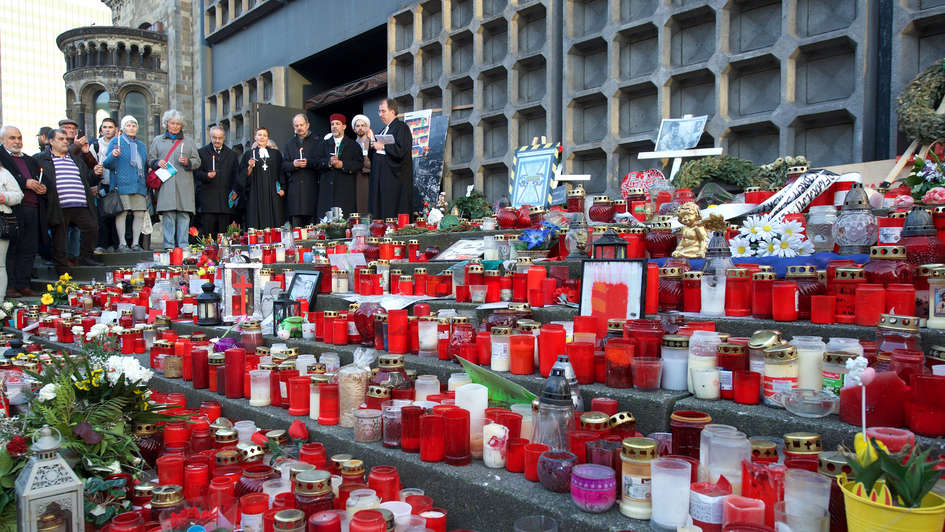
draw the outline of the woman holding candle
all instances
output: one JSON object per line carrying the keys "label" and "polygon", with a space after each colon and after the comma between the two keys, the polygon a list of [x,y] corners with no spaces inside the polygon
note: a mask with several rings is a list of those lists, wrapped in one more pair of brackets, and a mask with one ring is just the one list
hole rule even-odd
{"label": "woman holding candle", "polygon": [[183,135],[183,114],[174,108],[162,114],[162,124],[166,129],[164,134],[156,137],[152,142],[147,156],[149,167],[154,170],[164,169],[174,174],[159,187],[156,211],[162,215],[163,240],[165,248],[186,247],[189,242],[189,231],[190,217],[196,212],[194,180],[192,170],[200,165],[200,160],[194,140]]}
{"label": "woman holding candle", "polygon": [[286,180],[282,168],[282,155],[269,140],[269,132],[267,128],[261,127],[255,131],[255,146],[243,154],[237,180],[246,200],[246,226],[252,228],[264,228],[281,226],[284,220],[283,207],[283,198],[286,192]]}
{"label": "woman holding candle", "polygon": [[121,121],[122,134],[113,137],[106,150],[107,155],[101,164],[110,170],[110,185],[117,190],[124,210],[116,215],[115,222],[119,243],[118,251],[128,251],[129,247],[125,239],[127,214],[132,213],[132,244],[135,251],[140,251],[139,240],[144,219],[147,212],[146,196],[147,190],[145,182],[147,149],[144,143],[136,138],[138,127],[137,119],[127,114]]}

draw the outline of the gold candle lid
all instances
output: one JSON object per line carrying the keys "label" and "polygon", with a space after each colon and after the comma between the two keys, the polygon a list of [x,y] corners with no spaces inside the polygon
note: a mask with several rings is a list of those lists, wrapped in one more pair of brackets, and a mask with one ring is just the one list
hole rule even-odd
{"label": "gold candle lid", "polygon": [[764,349],[765,359],[766,363],[772,363],[776,364],[781,363],[787,363],[797,360],[797,352],[795,347],[791,345],[780,345]]}
{"label": "gold candle lid", "polygon": [[469,317],[463,316],[455,316],[451,318],[451,323],[454,324],[466,324],[470,323],[470,321]]}
{"label": "gold candle lid", "polygon": [[659,277],[674,278],[681,277],[682,273],[681,269],[677,267],[660,267],[659,270]]}
{"label": "gold candle lid", "polygon": [[810,265],[787,265],[785,278],[798,277],[805,277],[816,276],[817,272],[816,266]]}
{"label": "gold candle lid", "polygon": [[833,478],[839,477],[840,473],[845,473],[848,479],[853,479],[855,474],[843,454],[837,451],[829,451],[820,453],[818,460],[818,472],[822,475]]}
{"label": "gold candle lid", "polygon": [[865,279],[865,269],[858,267],[844,267],[835,269],[835,280],[860,280]]}
{"label": "gold candle lid", "polygon": [[603,412],[592,411],[581,414],[580,419],[580,425],[583,430],[600,431],[609,429],[609,417]]}
{"label": "gold candle lid", "polygon": [[934,345],[930,347],[929,351],[926,356],[931,359],[937,361],[941,363],[945,363],[945,346],[938,345]]}
{"label": "gold candle lid", "polygon": [[870,249],[869,255],[871,259],[888,259],[905,260],[907,256],[905,246],[871,246]]}
{"label": "gold candle lid", "polygon": [[662,338],[662,346],[673,349],[688,349],[690,337],[683,335],[664,335]]}
{"label": "gold candle lid", "polygon": [[237,444],[237,450],[243,462],[248,462],[264,455],[263,447],[251,442],[241,442]]}
{"label": "gold candle lid", "polygon": [[467,273],[480,273],[480,274],[484,272],[484,269],[482,265],[478,264],[472,264],[467,267]]}
{"label": "gold candle lid", "polygon": [[765,349],[777,345],[781,342],[781,332],[776,330],[759,330],[752,334],[748,345],[750,349]]}
{"label": "gold candle lid", "polygon": [[235,430],[230,428],[221,428],[216,430],[214,438],[217,443],[230,443],[234,442],[238,440],[238,436]]}
{"label": "gold candle lid", "polygon": [[540,328],[542,324],[534,320],[526,319],[520,319],[516,321],[516,326],[520,332],[530,332]]}
{"label": "gold candle lid", "polygon": [[792,432],[784,435],[785,451],[791,452],[795,454],[815,454],[822,452],[822,442],[820,434],[809,432]]}
{"label": "gold candle lid", "polygon": [[630,459],[642,461],[649,461],[658,458],[658,443],[654,440],[649,438],[631,437],[623,440],[622,445],[622,455]]}
{"label": "gold candle lid", "polygon": [[491,331],[491,335],[496,336],[509,336],[511,333],[511,329],[508,327],[492,327]]}
{"label": "gold candle lid", "polygon": [[607,328],[608,332],[622,332],[626,320],[617,318],[618,319],[608,319],[607,324]]}
{"label": "gold candle lid", "polygon": [[427,269],[424,267],[418,267],[414,269],[414,275],[425,274],[427,273]]}
{"label": "gold candle lid", "polygon": [[772,281],[776,279],[776,274],[773,272],[768,272],[763,271],[759,272],[752,273],[752,279],[756,281]]}
{"label": "gold candle lid", "polygon": [[392,369],[400,368],[404,367],[404,356],[399,354],[383,354],[378,357],[378,364],[379,368]]}
{"label": "gold candle lid", "polygon": [[918,332],[919,325],[918,327],[919,318],[911,316],[903,316],[891,314],[881,314],[877,326],[879,328],[887,330],[894,330],[908,332]]}
{"label": "gold candle lid", "polygon": [[327,493],[332,490],[331,481],[331,476],[328,471],[312,469],[300,472],[295,478],[295,492],[308,495],[319,495]]}
{"label": "gold candle lid", "polygon": [[498,270],[490,269],[491,270],[487,270],[484,272],[484,276],[491,277],[498,277],[500,276],[500,272]]}
{"label": "gold candle lid", "polygon": [[718,344],[716,349],[718,354],[739,355],[743,355],[747,353],[747,346],[742,344],[724,343]]}
{"label": "gold candle lid", "polygon": [[826,363],[845,365],[846,361],[855,357],[856,355],[852,353],[840,352],[825,352],[823,355],[823,362]]}
{"label": "gold candle lid", "polygon": [[752,451],[752,456],[756,458],[773,459],[778,459],[777,445],[773,442],[768,440],[758,439],[752,439],[750,440]]}
{"label": "gold candle lid", "polygon": [[175,506],[183,501],[182,487],[177,485],[160,485],[153,488],[152,492],[151,501],[152,508],[163,508]]}
{"label": "gold candle lid", "polygon": [[340,469],[345,462],[353,458],[351,454],[344,453],[340,453],[331,456],[330,459],[335,465],[336,468],[340,470]]}
{"label": "gold candle lid", "polygon": [[362,460],[356,459],[349,459],[344,462],[341,466],[341,473],[344,475],[363,475],[365,471],[364,465]]}
{"label": "gold candle lid", "polygon": [[529,311],[531,308],[529,303],[517,302],[509,303],[507,308],[511,311]]}
{"label": "gold candle lid", "polygon": [[277,429],[273,430],[270,430],[265,433],[265,436],[270,440],[274,440],[277,444],[282,445],[288,443],[289,438],[287,432],[281,429]]}
{"label": "gold candle lid", "polygon": [[700,280],[703,276],[703,271],[691,270],[683,273],[683,280]]}
{"label": "gold candle lid", "polygon": [[726,268],[726,277],[733,278],[749,278],[749,270],[746,268]]}
{"label": "gold candle lid", "polygon": [[929,277],[932,271],[936,269],[945,267],[945,264],[938,263],[928,264],[918,266],[917,272],[920,277]]}
{"label": "gold candle lid", "polygon": [[627,424],[635,424],[636,422],[635,418],[631,412],[627,411],[622,411],[616,413],[609,418],[609,424],[611,428],[616,428],[622,425]]}

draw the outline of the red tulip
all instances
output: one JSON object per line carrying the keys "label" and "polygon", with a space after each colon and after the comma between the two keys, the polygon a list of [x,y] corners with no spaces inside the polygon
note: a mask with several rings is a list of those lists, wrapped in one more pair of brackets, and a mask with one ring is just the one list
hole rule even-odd
{"label": "red tulip", "polygon": [[294,420],[290,426],[288,430],[288,436],[294,440],[307,441],[309,437],[307,428],[304,423],[300,420]]}
{"label": "red tulip", "polygon": [[251,437],[251,441],[256,444],[262,447],[266,447],[269,441],[267,437],[261,432],[255,432]]}

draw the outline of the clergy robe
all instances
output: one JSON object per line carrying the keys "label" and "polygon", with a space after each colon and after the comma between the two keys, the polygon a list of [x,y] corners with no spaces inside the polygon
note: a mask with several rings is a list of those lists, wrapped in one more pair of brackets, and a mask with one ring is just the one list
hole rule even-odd
{"label": "clergy robe", "polygon": [[[246,226],[254,228],[280,227],[284,222],[283,198],[277,195],[277,184],[284,191],[286,187],[285,176],[282,170],[282,155],[277,149],[267,148],[268,157],[264,158],[260,157],[260,148],[254,148],[244,153],[241,159],[238,175],[239,188],[246,201]],[[256,159],[255,168],[247,175],[249,166],[248,161],[252,158]]]}
{"label": "clergy robe", "polygon": [[396,218],[398,214],[412,212],[413,180],[412,151],[412,135],[408,126],[401,120],[396,118],[377,134],[393,135],[395,142],[385,146],[384,153],[371,149],[371,166],[370,203],[371,213],[374,218]]}
{"label": "clergy robe", "polygon": [[343,135],[339,147],[339,153],[338,157],[342,163],[342,168],[337,169],[329,165],[330,155],[335,152],[335,141],[334,137],[322,141],[324,148],[326,170],[321,176],[319,186],[318,216],[324,216],[326,212],[333,207],[340,207],[345,215],[357,211],[356,192],[356,173],[361,170],[363,163],[363,157],[361,147],[353,140]]}
{"label": "clergy robe", "polygon": [[[284,146],[286,152],[282,165],[283,171],[287,177],[286,212],[287,216],[316,216],[320,218],[325,213],[316,211],[318,186],[318,176],[327,166],[327,157],[324,156],[322,144],[319,137],[310,132],[305,138],[301,139],[295,134]],[[303,168],[296,168],[292,162],[303,157],[307,162],[307,166]],[[300,157],[300,147],[302,156]]]}

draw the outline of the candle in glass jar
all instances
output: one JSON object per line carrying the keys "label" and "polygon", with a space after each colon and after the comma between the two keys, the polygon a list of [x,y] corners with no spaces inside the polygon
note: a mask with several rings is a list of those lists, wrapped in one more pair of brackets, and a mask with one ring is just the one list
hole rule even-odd
{"label": "candle in glass jar", "polygon": [[775,394],[787,392],[797,387],[799,374],[798,359],[796,348],[790,345],[772,347],[764,350],[765,360],[763,386],[765,403],[774,406],[779,406],[771,400]]}
{"label": "candle in glass jar", "polygon": [[512,331],[507,327],[493,327],[491,331],[491,336],[490,340],[491,346],[490,370],[500,372],[508,372],[510,368],[510,348],[509,337]]}
{"label": "candle in glass jar", "polygon": [[820,337],[795,336],[791,342],[797,350],[798,368],[798,378],[797,387],[802,389],[819,390],[822,388],[822,364],[823,356],[826,345]]}

